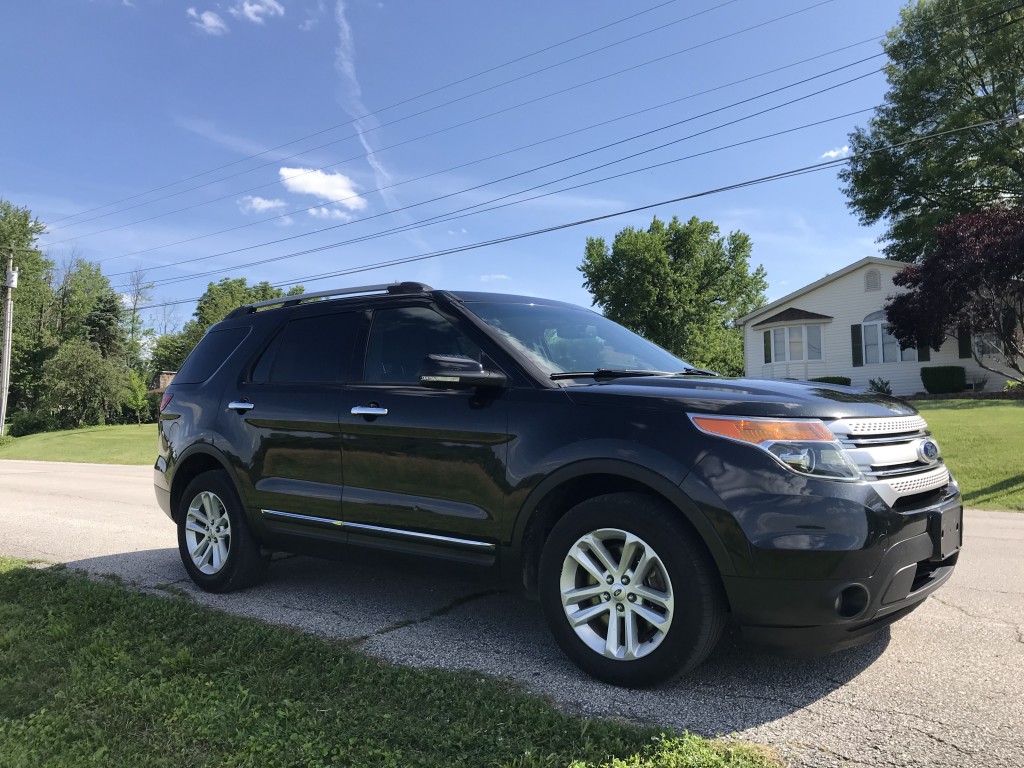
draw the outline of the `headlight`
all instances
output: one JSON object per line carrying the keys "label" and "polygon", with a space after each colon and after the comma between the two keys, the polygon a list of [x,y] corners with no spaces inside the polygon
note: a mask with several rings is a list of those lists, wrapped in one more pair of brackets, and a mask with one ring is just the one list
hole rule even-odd
{"label": "headlight", "polygon": [[849,480],[859,479],[861,474],[829,429],[819,419],[787,420],[694,415],[690,415],[690,419],[698,429],[710,435],[748,444],[764,450],[789,470],[802,475]]}

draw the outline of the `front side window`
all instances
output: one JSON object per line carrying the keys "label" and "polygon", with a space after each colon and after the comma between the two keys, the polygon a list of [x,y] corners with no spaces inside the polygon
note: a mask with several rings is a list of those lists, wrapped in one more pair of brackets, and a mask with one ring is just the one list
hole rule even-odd
{"label": "front side window", "polygon": [[784,362],[819,361],[823,359],[822,340],[822,325],[817,325],[782,327],[764,331],[767,340],[770,334],[771,344],[765,344],[766,353],[770,349],[772,354],[770,358],[766,355],[765,363]]}
{"label": "front side window", "polygon": [[902,361],[907,362],[917,362],[917,348],[909,348],[905,350],[900,350],[898,341],[889,331],[889,326],[885,321],[885,312],[881,310],[866,316],[863,323],[863,358],[865,364],[889,363]]}
{"label": "front side window", "polygon": [[431,308],[414,306],[379,310],[375,312],[371,326],[364,369],[364,380],[368,382],[391,383],[414,383],[419,381],[420,370],[426,357],[431,354],[460,355],[482,361],[482,353],[478,346],[470,340],[449,320]]}

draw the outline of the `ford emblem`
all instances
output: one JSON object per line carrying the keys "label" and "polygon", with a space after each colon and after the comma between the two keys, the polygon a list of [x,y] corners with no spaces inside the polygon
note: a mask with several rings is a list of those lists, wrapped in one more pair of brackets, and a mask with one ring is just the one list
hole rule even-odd
{"label": "ford emblem", "polygon": [[921,461],[930,464],[934,463],[938,460],[940,453],[939,447],[934,440],[929,439],[921,442],[918,447],[918,455]]}

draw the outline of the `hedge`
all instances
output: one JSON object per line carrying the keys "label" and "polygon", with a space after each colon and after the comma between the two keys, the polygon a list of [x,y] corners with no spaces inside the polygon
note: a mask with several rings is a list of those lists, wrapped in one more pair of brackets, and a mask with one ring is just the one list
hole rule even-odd
{"label": "hedge", "polygon": [[920,373],[922,382],[926,391],[930,394],[960,393],[966,389],[966,374],[964,366],[933,366],[922,368]]}

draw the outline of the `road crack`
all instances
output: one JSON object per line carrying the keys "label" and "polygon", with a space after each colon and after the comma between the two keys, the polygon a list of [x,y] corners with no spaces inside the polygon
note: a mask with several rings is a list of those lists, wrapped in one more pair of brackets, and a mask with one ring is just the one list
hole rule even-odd
{"label": "road crack", "polygon": [[389,625],[368,635],[364,639],[385,635],[407,627],[422,624],[445,615],[466,604],[482,598],[500,594],[502,590],[486,590],[461,596],[419,618],[402,620]]}

